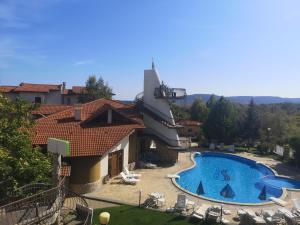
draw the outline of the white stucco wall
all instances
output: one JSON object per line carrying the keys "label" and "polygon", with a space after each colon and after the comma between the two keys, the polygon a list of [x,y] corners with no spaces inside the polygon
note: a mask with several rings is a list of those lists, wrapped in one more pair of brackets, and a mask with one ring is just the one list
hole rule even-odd
{"label": "white stucco wall", "polygon": [[108,173],[108,157],[109,153],[115,152],[116,151],[123,150],[123,167],[128,165],[129,149],[129,136],[126,137],[120,141],[118,145],[113,148],[108,152],[104,155],[102,157],[100,163],[100,176],[101,178],[107,175]]}
{"label": "white stucco wall", "polygon": [[170,107],[168,103],[165,99],[161,99],[155,98],[154,94],[155,88],[159,88],[161,84],[161,80],[160,80],[158,72],[155,70],[145,70],[144,73],[144,94],[143,99],[145,103],[155,108],[167,116],[171,118],[168,122],[172,124],[175,124],[172,113],[170,109]]}
{"label": "white stucco wall", "polygon": [[18,96],[31,103],[34,103],[35,101],[35,97],[41,97],[41,102],[44,104],[61,104],[62,102],[61,95],[60,91],[50,91],[49,93],[31,92],[20,92],[19,91]]}

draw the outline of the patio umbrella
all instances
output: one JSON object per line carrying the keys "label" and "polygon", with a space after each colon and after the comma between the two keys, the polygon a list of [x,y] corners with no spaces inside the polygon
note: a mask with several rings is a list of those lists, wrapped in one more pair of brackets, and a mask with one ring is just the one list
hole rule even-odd
{"label": "patio umbrella", "polygon": [[196,193],[199,195],[204,194],[204,189],[203,188],[202,181],[200,181],[200,182],[197,189]]}
{"label": "patio umbrella", "polygon": [[264,186],[258,197],[260,200],[266,200],[267,196],[266,190],[266,186]]}
{"label": "patio umbrella", "polygon": [[236,195],[235,194],[230,185],[229,184],[225,184],[227,185],[221,190],[220,195],[221,195],[226,198],[232,198]]}

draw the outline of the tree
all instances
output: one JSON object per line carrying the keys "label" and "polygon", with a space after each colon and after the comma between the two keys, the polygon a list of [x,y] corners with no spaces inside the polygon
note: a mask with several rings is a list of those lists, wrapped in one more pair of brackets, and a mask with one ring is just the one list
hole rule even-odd
{"label": "tree", "polygon": [[111,99],[114,94],[113,93],[112,88],[107,84],[109,83],[105,83],[102,77],[99,77],[98,81],[95,75],[91,75],[93,76],[89,76],[86,82],[86,85],[85,90],[83,90],[79,97],[79,102],[84,103],[92,101],[100,98],[104,98]]}
{"label": "tree", "polygon": [[212,109],[215,105],[217,102],[216,96],[215,95],[211,95],[206,104],[206,105],[208,109]]}
{"label": "tree", "polygon": [[201,122],[202,122],[206,121],[208,114],[208,109],[205,104],[202,100],[201,98],[196,98],[191,107],[191,119]]}
{"label": "tree", "polygon": [[259,134],[260,124],[257,111],[256,106],[254,103],[253,97],[249,104],[245,120],[243,132],[244,133],[244,137],[248,142],[248,144],[252,144],[259,138]]}
{"label": "tree", "polygon": [[295,151],[294,154],[294,158],[296,163],[299,168],[300,166],[300,137],[298,136],[294,137],[293,137],[289,140],[289,144],[294,151]]}
{"label": "tree", "polygon": [[29,183],[44,182],[49,182],[51,175],[51,166],[50,159],[42,153],[39,148],[32,148],[30,137],[30,130],[33,123],[30,119],[31,113],[30,114],[31,106],[21,99],[16,99],[16,101],[11,101],[1,95],[0,96],[0,174],[0,184],[2,187],[0,193],[0,199],[4,199],[6,198],[19,187]]}
{"label": "tree", "polygon": [[190,117],[188,110],[189,109],[186,109],[175,104],[175,103],[171,101],[169,102],[172,113],[175,121],[183,120],[185,119],[189,119]]}
{"label": "tree", "polygon": [[236,133],[236,119],[237,117],[235,108],[233,103],[230,102],[223,97],[221,97],[213,107],[210,111],[207,119],[204,125],[204,133],[206,137],[209,141],[215,141],[227,143],[231,143],[234,141]]}
{"label": "tree", "polygon": [[261,121],[260,132],[261,139],[263,142],[267,142],[275,144],[275,143],[279,144],[283,144],[287,143],[289,138],[288,129],[289,129],[288,124],[288,119],[287,114],[281,111],[276,111],[274,112],[266,112],[262,113],[260,121]]}

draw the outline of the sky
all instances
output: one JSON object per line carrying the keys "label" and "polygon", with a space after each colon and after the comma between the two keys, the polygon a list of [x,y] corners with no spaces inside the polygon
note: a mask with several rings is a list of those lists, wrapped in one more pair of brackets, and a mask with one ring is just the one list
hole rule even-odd
{"label": "sky", "polygon": [[231,96],[239,95],[262,96],[300,97],[300,0],[148,0],[30,0],[0,0],[0,85],[17,85],[22,82],[43,83],[55,83],[67,82],[67,87],[74,85],[84,85],[88,76],[92,74],[103,77],[113,89],[117,99],[131,100],[143,89],[143,70],[151,67],[152,56],[162,80],[172,87],[182,87],[187,89],[188,94],[203,93]]}

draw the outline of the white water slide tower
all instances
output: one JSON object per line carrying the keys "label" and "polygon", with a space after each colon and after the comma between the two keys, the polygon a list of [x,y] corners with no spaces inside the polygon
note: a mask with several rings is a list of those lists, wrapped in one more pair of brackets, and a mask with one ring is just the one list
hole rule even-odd
{"label": "white water slide tower", "polygon": [[152,68],[144,71],[144,89],[143,93],[138,96],[137,100],[139,103],[142,114],[143,112],[144,123],[148,130],[168,144],[171,147],[181,147],[180,141],[178,136],[177,129],[179,126],[175,123],[173,115],[169,104],[169,100],[174,99],[185,98],[186,94],[186,90],[182,88],[169,88],[160,80],[158,72],[155,68],[154,63],[152,63]]}

